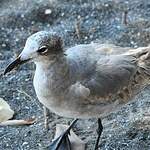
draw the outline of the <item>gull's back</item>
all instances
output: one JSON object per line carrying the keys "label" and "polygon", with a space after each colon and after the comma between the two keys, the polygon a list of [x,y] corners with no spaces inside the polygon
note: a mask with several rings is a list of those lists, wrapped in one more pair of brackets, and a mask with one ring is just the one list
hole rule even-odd
{"label": "gull's back", "polygon": [[122,48],[112,45],[96,44],[92,43],[94,44],[84,45],[79,45],[67,50],[67,56],[69,61],[71,73],[72,73],[72,78],[74,78],[79,82],[85,86],[90,89],[90,93],[96,96],[105,97],[111,94],[118,92],[122,88],[127,87],[132,77],[135,73],[137,70],[137,64],[136,59],[134,56],[130,55],[125,55],[123,54],[129,50],[128,48]]}
{"label": "gull's back", "polygon": [[[69,67],[70,65],[70,74],[72,81],[70,98],[75,97],[79,98],[80,103],[78,103],[76,108],[83,105],[82,110],[82,114],[88,114],[82,117],[103,115],[108,112],[112,111],[126,103],[139,91],[139,89],[149,82],[149,69],[146,73],[145,68],[140,65],[140,59],[147,53],[149,53],[149,47],[139,49],[123,48],[114,45],[96,44],[88,44],[86,45],[79,45],[69,49],[66,51]],[[146,62],[144,59],[143,61],[146,68]]]}

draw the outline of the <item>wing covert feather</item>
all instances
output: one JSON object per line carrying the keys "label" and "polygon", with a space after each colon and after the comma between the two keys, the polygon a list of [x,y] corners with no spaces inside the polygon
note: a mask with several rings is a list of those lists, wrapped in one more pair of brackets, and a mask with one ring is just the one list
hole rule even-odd
{"label": "wing covert feather", "polygon": [[112,56],[107,56],[102,58],[97,62],[96,66],[96,70],[91,79],[86,81],[86,85],[90,90],[92,95],[93,94],[102,97],[108,96],[108,94],[116,93],[116,92],[125,87],[127,87],[131,79],[134,75],[137,69],[137,66],[135,58],[131,56],[117,55],[110,55]]}

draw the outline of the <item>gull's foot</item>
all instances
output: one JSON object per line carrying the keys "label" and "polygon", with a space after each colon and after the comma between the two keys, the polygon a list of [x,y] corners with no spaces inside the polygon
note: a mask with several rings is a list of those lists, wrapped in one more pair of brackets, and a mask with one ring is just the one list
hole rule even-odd
{"label": "gull's foot", "polygon": [[71,143],[69,137],[68,137],[70,133],[70,131],[73,125],[76,123],[78,119],[75,119],[71,124],[60,136],[53,140],[49,147],[49,150],[71,150]]}

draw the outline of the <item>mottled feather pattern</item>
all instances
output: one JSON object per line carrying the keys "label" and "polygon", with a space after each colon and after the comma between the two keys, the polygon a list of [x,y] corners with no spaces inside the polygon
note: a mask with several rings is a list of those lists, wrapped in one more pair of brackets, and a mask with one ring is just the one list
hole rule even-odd
{"label": "mottled feather pattern", "polygon": [[[149,59],[149,47],[144,47],[135,49],[131,48],[124,48],[110,44],[106,44],[92,43],[90,44],[83,44],[75,46],[70,48],[65,51],[60,51],[54,55],[49,54],[44,57],[43,56],[44,60],[37,61],[36,64],[37,67],[34,80],[34,86],[38,97],[40,101],[52,111],[60,115],[68,117],[88,118],[102,116],[118,108],[132,99],[140,89],[144,87],[149,81],[149,74],[150,70]],[[46,73],[43,78],[43,72]]]}
{"label": "mottled feather pattern", "polygon": [[[77,62],[70,68],[76,68],[74,73],[81,73],[80,74],[80,78],[75,79],[78,81],[84,86],[90,90],[90,95],[87,99],[87,103],[91,103],[91,105],[98,105],[98,104],[102,105],[107,105],[111,103],[115,103],[122,104],[127,103],[140,89],[141,88],[145,86],[145,82],[149,81],[149,76],[146,75],[139,64],[140,56],[141,58],[143,53],[144,54],[147,52],[140,52],[148,48],[143,48],[136,50],[131,50],[132,53],[128,54],[129,48],[124,48],[122,54],[121,52],[121,48],[119,47],[114,46],[115,48],[114,50],[112,45],[110,45],[112,54],[108,53],[107,54],[109,46],[107,44],[105,49],[104,44],[101,52],[100,47],[98,51],[93,48],[90,44],[91,48],[87,48],[85,54],[83,49],[78,53],[76,52],[80,49],[76,48],[74,53],[72,52],[70,48],[69,52],[73,53],[72,58],[71,60]],[[88,59],[89,57],[88,53],[86,52],[93,53],[94,49],[96,52],[96,56],[92,58]],[[82,65],[82,60],[83,62],[84,63],[88,65],[83,67],[81,67]],[[107,47],[107,49],[106,54],[104,51]],[[82,71],[84,74],[81,74]],[[78,66],[77,68],[74,66]],[[86,59],[83,58],[86,57]],[[82,68],[81,72],[80,70]],[[141,70],[141,72],[138,71]],[[97,44],[96,47],[97,49]],[[117,54],[115,53],[118,52]],[[83,53],[82,55],[80,54]],[[83,75],[83,79],[82,76]]]}

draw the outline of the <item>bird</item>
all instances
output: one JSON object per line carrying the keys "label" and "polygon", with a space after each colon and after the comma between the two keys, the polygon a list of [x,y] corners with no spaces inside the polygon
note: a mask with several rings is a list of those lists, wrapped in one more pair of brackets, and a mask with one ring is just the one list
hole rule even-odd
{"label": "bird", "polygon": [[69,145],[68,135],[70,130],[79,119],[83,119],[96,118],[98,121],[98,135],[96,140],[94,149],[97,150],[99,146],[100,137],[103,130],[101,118],[121,107],[126,104],[144,87],[149,83],[150,75],[150,46],[135,48],[117,46],[113,44],[94,42],[87,44],[81,44],[68,48],[64,46],[62,38],[59,34],[49,31],[38,31],[27,38],[24,48],[18,57],[5,68],[4,75],[15,68],[27,62],[34,62],[36,66],[33,83],[37,97],[42,104],[51,111],[61,116],[74,119],[69,128],[59,137],[52,142],[49,149],[56,150],[63,146],[65,140]]}

